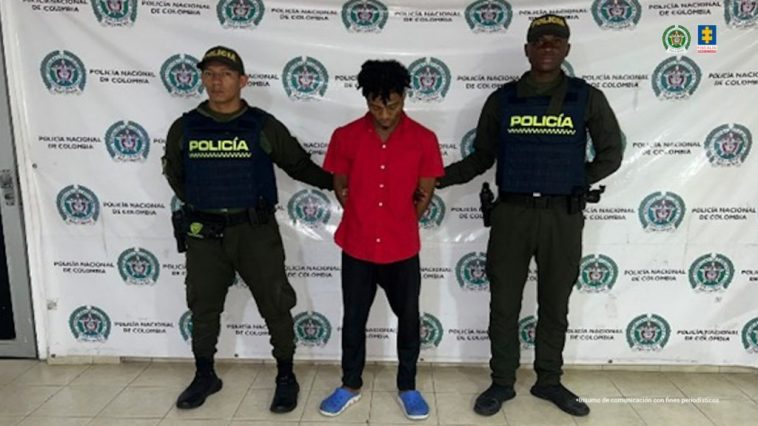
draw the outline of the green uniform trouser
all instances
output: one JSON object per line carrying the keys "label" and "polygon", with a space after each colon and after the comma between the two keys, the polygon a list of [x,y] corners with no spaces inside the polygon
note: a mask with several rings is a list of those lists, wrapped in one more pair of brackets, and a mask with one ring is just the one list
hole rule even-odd
{"label": "green uniform trouser", "polygon": [[487,270],[491,293],[489,335],[491,343],[491,366],[493,383],[511,387],[515,381],[515,372],[519,365],[520,353],[518,326],[523,291],[531,258],[535,257],[538,270],[538,321],[536,329],[534,367],[539,385],[559,384],[563,362],[562,354],[568,324],[567,320],[569,296],[578,277],[584,221],[582,211],[570,215],[565,205],[546,208],[529,207],[501,202],[497,204],[492,213],[492,222],[487,255]]}
{"label": "green uniform trouser", "polygon": [[186,294],[188,307],[192,313],[192,349],[196,357],[212,358],[216,350],[222,312],[228,289],[233,283],[236,270],[250,289],[260,313],[268,327],[274,357],[278,359],[291,359],[295,351],[293,321],[290,310],[296,303],[296,295],[288,281],[284,267],[284,252],[277,222],[272,217],[267,224],[255,225],[244,223],[227,227],[221,239],[205,239],[187,238],[186,269]]}

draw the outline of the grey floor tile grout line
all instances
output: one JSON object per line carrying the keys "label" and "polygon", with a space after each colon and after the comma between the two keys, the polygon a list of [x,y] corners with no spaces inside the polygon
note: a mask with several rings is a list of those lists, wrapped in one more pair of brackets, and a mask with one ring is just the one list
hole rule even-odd
{"label": "grey floor tile grout line", "polygon": [[677,383],[673,381],[669,375],[664,372],[663,371],[663,375],[680,393],[686,397],[688,397],[688,395]]}
{"label": "grey floor tile grout line", "polygon": [[95,415],[90,423],[94,423],[95,419],[107,409],[110,404],[114,402],[127,388],[143,374],[150,365],[152,365],[152,361],[145,364],[133,378],[127,382],[117,394],[109,401],[103,407],[99,412]]}
{"label": "grey floor tile grout line", "polygon": [[372,391],[371,396],[369,403],[369,414],[368,418],[367,423],[370,423],[371,421],[371,415],[374,403],[374,399],[376,394],[377,393]]}
{"label": "grey floor tile grout line", "polygon": [[[313,364],[316,368],[309,381],[308,386],[308,396],[304,399],[298,399],[298,405],[303,404],[307,404],[312,396],[314,396],[314,389],[317,378],[321,369],[324,365]],[[302,411],[298,420],[298,424],[303,421],[303,418],[305,414],[305,405]]]}
{"label": "grey floor tile grout line", "polygon": [[[322,366],[317,366],[316,370],[310,379],[310,383],[308,385],[308,394],[306,398],[302,399],[298,398],[298,405],[302,404],[304,405],[308,403],[313,394],[314,390],[315,383],[320,371],[321,371]],[[298,424],[302,422],[305,414],[305,405],[301,413],[298,420]]]}
{"label": "grey floor tile grout line", "polygon": [[725,381],[729,384],[735,387],[746,397],[754,403],[758,402],[746,391],[735,383],[730,380],[729,380],[728,376],[725,376]]}
{"label": "grey floor tile grout line", "polygon": [[40,364],[29,363],[28,367],[19,373],[3,386],[7,386],[14,382],[19,378],[36,366]]}
{"label": "grey floor tile grout line", "polygon": [[437,397],[436,381],[435,374],[436,369],[434,367],[430,367],[430,372],[432,383],[432,396],[434,399],[434,406],[436,413],[436,424],[441,426],[441,419],[439,415],[439,411],[438,406],[439,408]]}
{"label": "grey floor tile grout line", "polygon": [[236,417],[237,419],[237,414],[242,407],[242,403],[244,402],[247,395],[251,392],[253,385],[257,379],[261,369],[256,367],[255,373],[251,379],[249,384],[242,398],[236,408],[232,414],[231,419],[229,423],[231,425]]}
{"label": "grey floor tile grout line", "polygon": [[152,361],[150,362],[145,364],[133,378],[129,381],[127,383],[125,387],[128,387],[133,383],[153,364]]}
{"label": "grey floor tile grout line", "polygon": [[[669,375],[665,372],[664,371],[664,375],[686,398],[690,398],[690,397],[677,383],[673,381]],[[697,404],[693,403],[690,404],[695,407],[711,424],[716,425],[715,421],[708,416]]]}
{"label": "grey floor tile grout line", "polygon": [[376,370],[372,371],[373,376],[371,389],[372,387],[371,397],[369,401],[369,411],[368,418],[366,422],[367,424],[370,423],[371,419],[371,414],[373,409],[374,401],[374,395],[376,394],[375,390],[376,380]]}
{"label": "grey floor tile grout line", "polygon": [[240,401],[236,409],[235,409],[229,424],[233,424],[235,418],[236,418],[237,414],[242,407],[243,402],[245,401],[245,396],[253,390],[253,385],[258,378],[261,373],[262,368],[260,366],[255,369],[255,373],[253,376],[243,397]]}
{"label": "grey floor tile grout line", "polygon": [[[53,398],[65,388],[69,387],[71,382],[72,382],[91,367],[91,365],[89,365],[63,385],[60,385],[58,390],[54,392],[34,409],[24,416],[24,417],[20,423],[22,423],[27,418],[32,417],[34,413],[38,411],[41,407]],[[16,378],[16,380],[32,369],[30,368]],[[41,386],[50,386],[44,384]],[[43,364],[37,364],[38,366]]]}
{"label": "grey floor tile grout line", "polygon": [[[94,422],[94,418],[96,418],[106,410],[108,406],[112,403],[127,389],[129,385],[127,383],[112,399],[108,401],[94,417],[91,423]],[[139,375],[138,373],[137,378]]]}
{"label": "grey floor tile grout line", "polygon": [[702,410],[701,407],[696,404],[691,404],[710,422],[711,422],[712,425],[716,425],[716,422],[707,415],[707,413]]}
{"label": "grey floor tile grout line", "polygon": [[[626,397],[626,396],[617,383],[613,380],[612,375],[608,374],[607,376],[612,385],[615,387],[618,392],[622,397]],[[633,404],[628,404],[629,406],[633,411],[637,417],[643,424],[647,426],[648,425],[644,418],[643,417],[634,406]]]}

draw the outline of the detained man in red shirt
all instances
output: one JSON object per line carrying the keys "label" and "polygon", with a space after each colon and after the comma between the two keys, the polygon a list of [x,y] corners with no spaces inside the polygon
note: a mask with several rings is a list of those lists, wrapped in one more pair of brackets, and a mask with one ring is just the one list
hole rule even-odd
{"label": "detained man in red shirt", "polygon": [[398,317],[397,347],[399,363],[397,376],[398,400],[405,415],[410,419],[419,420],[429,417],[429,406],[415,387],[416,366],[420,350],[420,323],[419,314],[420,272],[419,259],[420,243],[418,221],[430,202],[436,179],[444,174],[439,146],[435,134],[407,116],[403,111],[406,90],[410,85],[410,77],[406,68],[397,61],[370,60],[364,63],[358,76],[358,86],[367,102],[368,114],[333,131],[323,167],[334,174],[335,193],[344,209],[343,217],[335,235],[336,242],[342,249],[342,286],[344,310],[342,336],[342,385],[321,403],[320,412],[327,416],[337,416],[360,398],[365,360],[366,323],[378,286],[384,290],[393,313]]}

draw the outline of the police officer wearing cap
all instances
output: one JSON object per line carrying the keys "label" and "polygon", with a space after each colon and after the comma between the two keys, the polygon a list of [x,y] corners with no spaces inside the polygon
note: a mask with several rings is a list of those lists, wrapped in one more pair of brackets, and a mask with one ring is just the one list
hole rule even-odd
{"label": "police officer wearing cap", "polygon": [[[581,79],[565,76],[560,67],[569,50],[569,28],[565,19],[555,15],[544,15],[534,19],[529,27],[525,52],[531,67],[519,80],[504,85],[489,96],[480,115],[472,155],[445,168],[446,175],[438,181],[440,187],[464,183],[483,173],[497,161],[496,178],[499,195],[491,215],[491,229],[487,252],[487,270],[491,294],[489,327],[492,385],[476,399],[474,411],[482,415],[492,415],[498,412],[505,401],[514,397],[515,374],[519,364],[518,324],[523,290],[533,256],[538,268],[538,322],[536,328],[534,369],[538,379],[530,391],[534,396],[551,401],[564,411],[577,416],[588,415],[589,407],[560,383],[570,294],[578,276],[584,223],[582,210],[590,185],[606,177],[618,169],[622,160],[621,133],[616,118],[603,93]],[[595,150],[595,159],[586,163],[585,154],[588,132]]]}
{"label": "police officer wearing cap", "polygon": [[209,99],[175,121],[168,132],[163,166],[164,174],[177,197],[186,204],[174,217],[174,225],[181,251],[186,244],[186,298],[192,317],[192,346],[196,367],[195,379],[179,396],[176,404],[181,410],[201,406],[207,397],[221,389],[222,383],[214,371],[214,357],[225,298],[237,272],[249,287],[270,334],[270,340],[277,363],[276,389],[270,409],[280,414],[296,408],[299,386],[293,371],[294,337],[293,319],[289,310],[296,305],[296,295],[285,274],[283,245],[273,210],[278,202],[274,163],[295,179],[324,189],[332,187],[332,176],[316,165],[282,123],[265,111],[248,105],[240,96],[248,81],[240,55],[232,49],[219,46],[209,49],[199,64],[202,82]]}

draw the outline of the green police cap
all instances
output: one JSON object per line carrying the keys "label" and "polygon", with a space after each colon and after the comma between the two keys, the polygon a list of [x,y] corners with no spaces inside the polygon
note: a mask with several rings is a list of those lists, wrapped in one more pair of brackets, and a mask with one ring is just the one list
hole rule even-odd
{"label": "green police cap", "polygon": [[562,38],[568,39],[570,35],[570,30],[565,18],[561,16],[552,14],[547,14],[535,18],[530,24],[527,35],[527,41],[531,43],[537,41],[542,35],[551,35]]}
{"label": "green police cap", "polygon": [[237,52],[229,48],[222,46],[217,46],[208,50],[203,57],[203,59],[196,65],[201,70],[210,63],[214,62],[223,64],[240,73],[240,74],[244,74],[244,66],[241,58]]}

